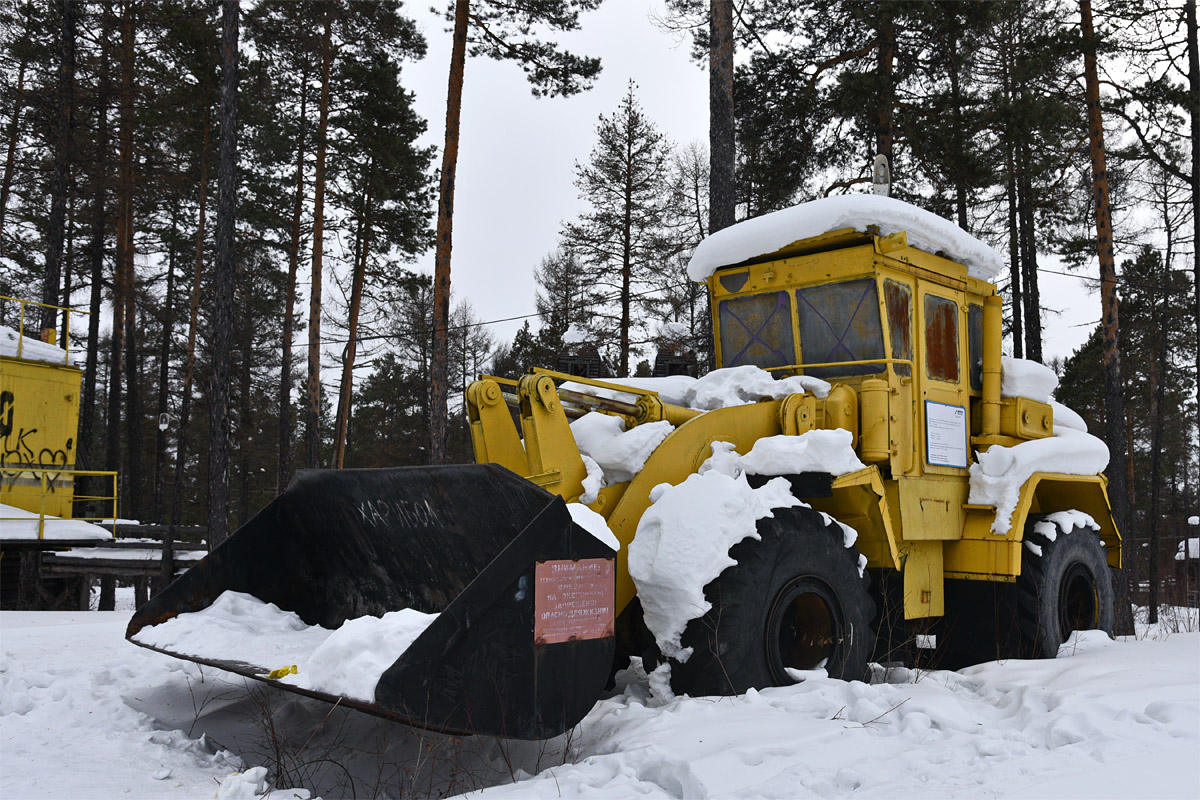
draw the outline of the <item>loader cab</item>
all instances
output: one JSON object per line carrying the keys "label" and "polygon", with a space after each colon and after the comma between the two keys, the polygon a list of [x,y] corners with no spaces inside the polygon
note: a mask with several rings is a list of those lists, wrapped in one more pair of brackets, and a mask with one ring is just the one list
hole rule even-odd
{"label": "loader cab", "polygon": [[779,251],[715,271],[709,279],[718,367],[752,364],[781,377],[801,374],[848,386],[863,396],[863,388],[885,391],[891,423],[883,468],[893,476],[964,475],[972,457],[969,441],[973,410],[982,394],[983,298],[994,293],[992,285],[968,276],[966,268],[957,262],[910,247],[904,233],[882,236],[877,233],[841,230],[797,242]]}

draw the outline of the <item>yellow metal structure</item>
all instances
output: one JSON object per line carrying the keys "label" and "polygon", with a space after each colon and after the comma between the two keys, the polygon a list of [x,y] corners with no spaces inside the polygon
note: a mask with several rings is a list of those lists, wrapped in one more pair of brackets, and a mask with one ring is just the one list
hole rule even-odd
{"label": "yellow metal structure", "polygon": [[[67,350],[63,350],[61,360],[36,360],[26,337],[18,333],[16,355],[0,357],[0,502],[45,517],[72,517],[75,500],[110,500],[114,517],[116,506],[116,473],[76,469],[76,444],[80,407],[81,370],[69,362]],[[112,479],[111,496],[105,488],[98,496],[76,496],[75,479],[84,476],[107,477]],[[43,305],[1,296],[0,301],[19,302],[21,325],[27,316],[26,306]],[[54,306],[65,314],[84,313]]]}
{"label": "yellow metal structure", "polygon": [[[583,463],[568,426],[570,417],[595,410],[623,417],[630,426],[667,418],[675,428],[631,481],[604,489],[591,507],[605,517],[621,544],[617,581],[617,609],[622,611],[636,594],[624,557],[655,485],[681,483],[711,455],[713,442],[729,442],[743,454],[760,438],[819,429],[846,428],[866,469],[833,480],[831,497],[804,499],[859,531],[858,547],[872,568],[902,572],[905,619],[931,618],[945,614],[945,579],[1012,582],[1020,575],[1022,539],[1029,515],[1072,509],[1083,510],[1099,522],[1110,565],[1120,565],[1121,541],[1113,523],[1104,477],[1037,473],[1025,483],[1007,535],[992,534],[996,508],[968,504],[968,469],[979,451],[1053,435],[1053,411],[1047,403],[1000,396],[1001,300],[994,285],[971,276],[963,264],[910,247],[903,231],[888,236],[846,229],[799,241],[778,251],[719,269],[708,280],[718,367],[754,363],[780,376],[813,375],[834,384],[826,398],[800,393],[782,399],[700,413],[663,403],[654,392],[540,370],[516,383],[486,376],[467,389],[467,403],[477,461],[496,461],[571,501],[582,493]],[[603,399],[554,382],[572,381],[603,390]],[[824,308],[841,315],[836,325],[821,314]],[[518,431],[508,405],[520,409]]]}

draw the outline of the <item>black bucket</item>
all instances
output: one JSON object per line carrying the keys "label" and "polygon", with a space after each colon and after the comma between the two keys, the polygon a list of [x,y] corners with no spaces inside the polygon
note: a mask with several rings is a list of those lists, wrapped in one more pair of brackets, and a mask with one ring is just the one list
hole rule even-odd
{"label": "black bucket", "polygon": [[548,738],[570,729],[587,713],[608,680],[614,653],[615,552],[574,523],[563,500],[495,464],[300,472],[283,494],[134,614],[125,638],[183,613],[203,610],[227,590],[243,592],[297,614],[305,623],[335,629],[348,619],[407,609],[440,614],[380,678],[373,703],[309,690],[265,677],[279,664],[259,665],[161,650],[167,654],[234,672],[288,690],[353,707],[394,720],[447,733],[493,735],[524,739]]}

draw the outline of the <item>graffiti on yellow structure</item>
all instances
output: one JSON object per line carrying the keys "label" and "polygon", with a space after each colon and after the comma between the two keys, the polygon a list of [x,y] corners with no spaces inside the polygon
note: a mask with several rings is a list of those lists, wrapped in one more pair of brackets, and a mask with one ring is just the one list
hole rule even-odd
{"label": "graffiti on yellow structure", "polygon": [[[76,366],[0,357],[0,502],[59,516],[69,515],[73,486],[72,479],[58,471],[74,469],[76,459],[75,442],[79,413],[80,370]],[[47,500],[42,493],[48,490],[50,496]]]}

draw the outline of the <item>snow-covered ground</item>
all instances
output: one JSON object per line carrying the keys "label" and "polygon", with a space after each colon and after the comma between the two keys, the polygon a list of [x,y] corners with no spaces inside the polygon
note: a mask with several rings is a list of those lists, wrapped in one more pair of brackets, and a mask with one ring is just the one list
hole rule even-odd
{"label": "snow-covered ground", "polygon": [[[1200,639],[1195,611],[1170,609],[1156,629],[1139,626],[1139,638],[1112,641],[1093,631],[1067,644],[1056,661],[988,663],[960,673],[878,669],[872,685],[819,679],[733,698],[680,698],[659,706],[650,697],[645,675],[637,668],[621,673],[617,691],[601,700],[572,734],[541,744],[433,735],[279,691],[131,645],[122,639],[129,612],[0,612],[0,795],[4,798],[250,798],[258,789],[274,789],[272,798],[443,796],[487,786],[477,797],[739,797],[1196,798],[1200,793]],[[229,776],[260,764],[268,771]]]}

